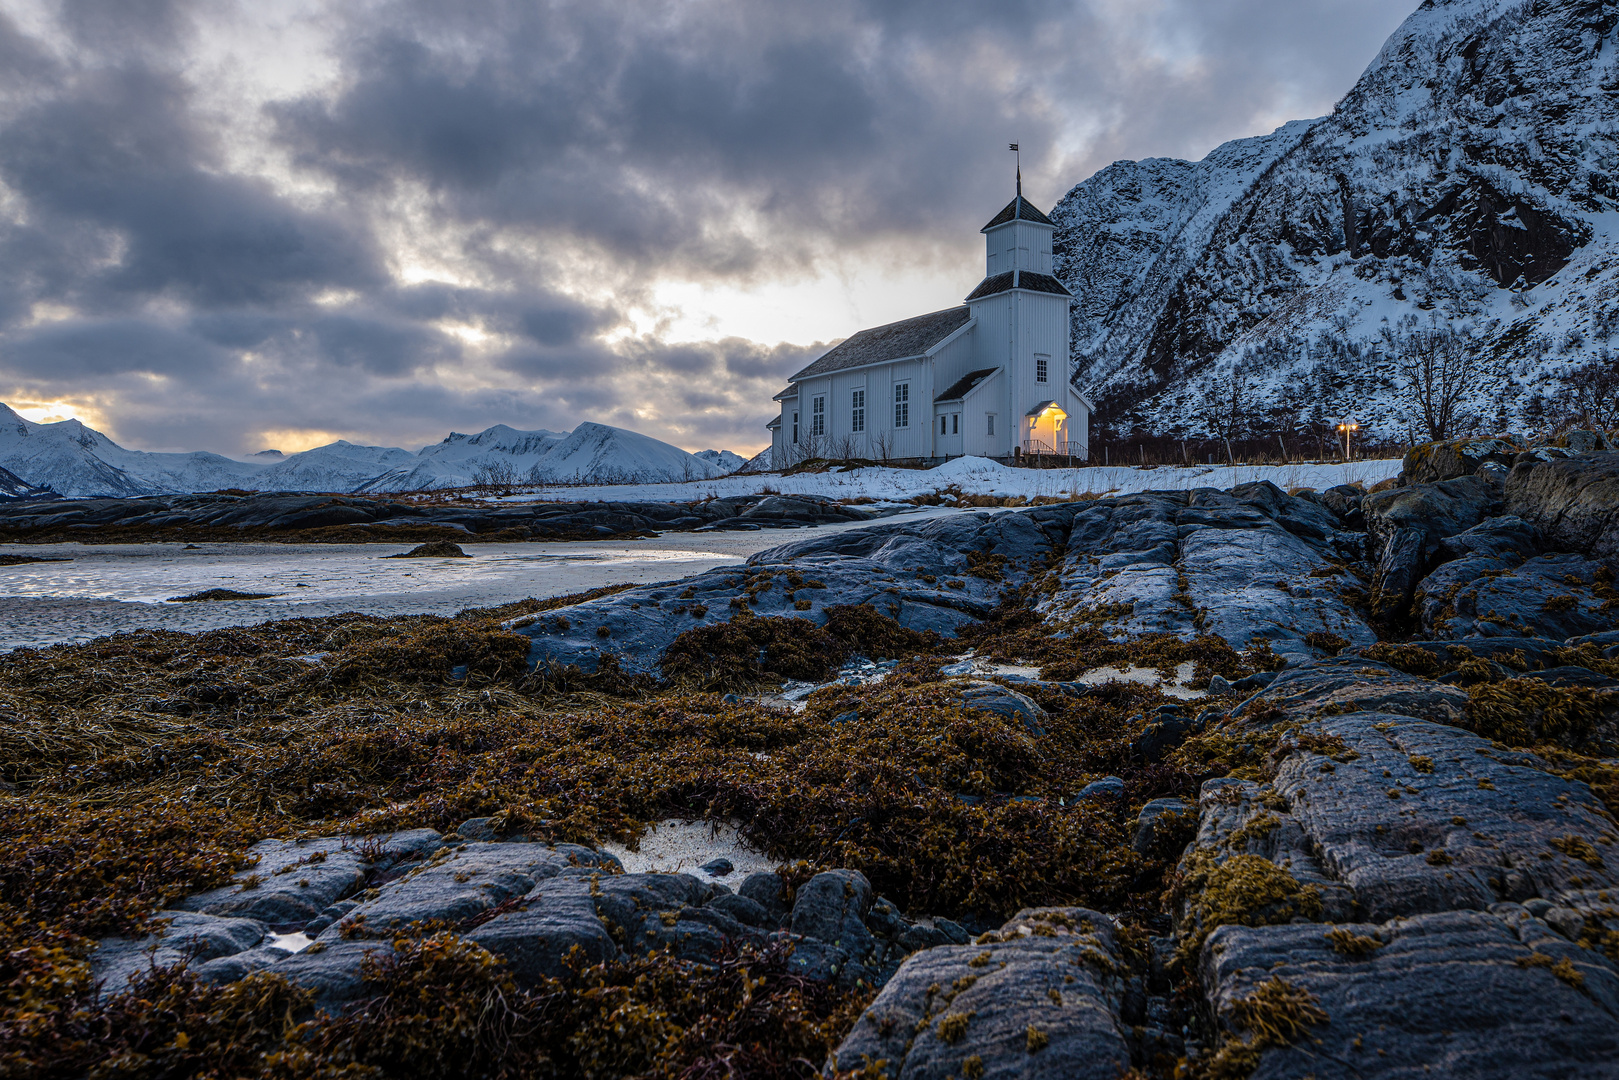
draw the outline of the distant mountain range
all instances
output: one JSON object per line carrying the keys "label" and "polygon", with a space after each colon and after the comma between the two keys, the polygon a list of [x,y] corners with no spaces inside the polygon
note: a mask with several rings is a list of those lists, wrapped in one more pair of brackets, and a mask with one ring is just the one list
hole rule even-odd
{"label": "distant mountain range", "polygon": [[730,474],[745,462],[730,451],[707,450],[695,454],[630,430],[585,422],[570,433],[519,430],[500,424],[474,435],[456,433],[418,451],[337,442],[292,455],[265,452],[243,461],[208,452],[154,453],[126,449],[77,420],[34,424],[0,403],[0,497],[26,496],[42,488],[67,497],[130,496],[229,489],[357,493],[373,493],[447,489],[480,485],[656,483],[708,479]]}
{"label": "distant mountain range", "polygon": [[1410,386],[1396,358],[1417,331],[1455,332],[1483,362],[1462,405],[1485,426],[1532,426],[1573,367],[1615,363],[1608,339],[1619,331],[1619,5],[1601,0],[1427,0],[1401,26],[1329,117],[1289,123],[1272,134],[1226,143],[1199,163],[1165,159],[1115,163],[1074,188],[1054,209],[1057,274],[1079,299],[1073,311],[1075,383],[1099,403],[1098,423],[1165,434],[1213,435],[1209,403],[1230,400],[1235,371],[1245,410],[1277,430],[1355,417],[1369,433],[1403,437],[1411,419]]}

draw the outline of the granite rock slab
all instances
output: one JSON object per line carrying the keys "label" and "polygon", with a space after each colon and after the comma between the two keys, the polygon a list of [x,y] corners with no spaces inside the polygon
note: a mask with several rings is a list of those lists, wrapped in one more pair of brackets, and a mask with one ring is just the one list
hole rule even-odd
{"label": "granite rock slab", "polygon": [[[1602,955],[1578,947],[1515,905],[1502,905],[1503,912],[1453,911],[1369,924],[1220,927],[1206,940],[1199,972],[1214,1013],[1229,1025],[1235,1002],[1253,993],[1261,982],[1279,978],[1314,995],[1329,1018],[1292,1046],[1264,1049],[1253,1080],[1292,1080],[1309,1074],[1319,1080],[1440,1076],[1487,1080],[1529,1077],[1611,1077],[1619,1074],[1619,975]],[[1378,940],[1384,944],[1361,958],[1338,953],[1326,933],[1330,928]],[[1553,964],[1567,962],[1567,976],[1554,975]]]}
{"label": "granite rock slab", "polygon": [[92,979],[100,985],[99,993],[103,997],[126,990],[132,976],[153,966],[163,967],[181,963],[198,965],[253,949],[266,939],[268,929],[264,923],[253,919],[218,916],[191,911],[167,910],[156,913],[156,918],[167,921],[153,933],[135,939],[116,937],[100,940],[90,957]]}
{"label": "granite rock slab", "polygon": [[1126,1033],[1117,1016],[1123,992],[1116,935],[1109,917],[1081,908],[1025,910],[978,944],[935,947],[914,955],[902,964],[832,1056],[830,1066],[840,1071],[868,1067],[893,1080],[940,1080],[978,1073],[985,1078],[1117,1080],[1132,1064]]}
{"label": "granite rock slab", "polygon": [[624,672],[654,672],[664,651],[680,634],[708,623],[728,621],[743,606],[757,616],[799,618],[824,626],[828,606],[867,604],[909,629],[953,636],[963,627],[987,616],[999,602],[1004,588],[1026,583],[1060,539],[1066,513],[965,514],[919,522],[896,523],[806,539],[754,554],[742,566],[719,568],[670,585],[648,586],[510,622],[508,627],[531,638],[530,667],[553,662],[595,672],[604,655],[615,654]]}

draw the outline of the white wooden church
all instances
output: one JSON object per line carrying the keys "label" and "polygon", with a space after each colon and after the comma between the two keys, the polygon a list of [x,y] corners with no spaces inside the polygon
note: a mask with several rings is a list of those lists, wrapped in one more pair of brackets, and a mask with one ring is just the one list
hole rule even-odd
{"label": "white wooden church", "polygon": [[1087,455],[1091,403],[1071,387],[1069,376],[1071,294],[1052,274],[1054,223],[1022,196],[1020,179],[1016,197],[981,230],[986,240],[986,275],[962,305],[855,333],[791,377],[790,385],[776,396],[781,414],[769,423],[776,467],[808,457],[853,455],[873,459],[938,459],[968,455],[1005,459],[1032,454]]}

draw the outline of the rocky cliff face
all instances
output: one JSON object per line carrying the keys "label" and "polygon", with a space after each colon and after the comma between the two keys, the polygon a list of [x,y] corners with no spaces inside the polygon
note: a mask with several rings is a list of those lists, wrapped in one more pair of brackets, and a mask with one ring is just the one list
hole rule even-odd
{"label": "rocky cliff face", "polygon": [[1082,299],[1074,312],[1076,383],[1097,396],[1108,422],[1166,432],[1209,432],[1202,410],[1239,372],[1247,411],[1284,427],[1353,417],[1378,435],[1404,435],[1412,414],[1396,359],[1400,336],[1435,325],[1455,328],[1483,362],[1463,407],[1490,423],[1527,423],[1569,367],[1607,357],[1607,340],[1618,326],[1619,248],[1613,213],[1619,199],[1619,151],[1614,136],[1619,9],[1596,0],[1429,0],[1400,28],[1330,117],[1287,125],[1270,135],[1226,144],[1198,164],[1160,159],[1116,163],[1075,188],[1055,207],[1059,275]]}

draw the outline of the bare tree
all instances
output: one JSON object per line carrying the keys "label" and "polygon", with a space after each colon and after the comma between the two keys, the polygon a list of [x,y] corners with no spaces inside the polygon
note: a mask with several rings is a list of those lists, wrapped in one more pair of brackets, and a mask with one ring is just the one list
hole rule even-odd
{"label": "bare tree", "polygon": [[860,442],[851,434],[846,434],[834,440],[830,456],[845,462],[851,461],[856,457]]}
{"label": "bare tree", "polygon": [[893,431],[889,429],[881,429],[871,436],[871,442],[879,460],[884,464],[888,463],[891,459],[895,444],[895,437]]}
{"label": "bare tree", "polygon": [[1429,441],[1437,442],[1454,436],[1460,429],[1475,422],[1467,409],[1468,399],[1489,386],[1492,381],[1483,361],[1482,351],[1468,332],[1435,324],[1426,329],[1418,329],[1408,323],[1392,338],[1390,351],[1398,372],[1405,382],[1412,425],[1426,431]]}
{"label": "bare tree", "polygon": [[1228,462],[1234,463],[1232,440],[1244,434],[1248,425],[1249,409],[1245,378],[1240,365],[1235,365],[1226,377],[1217,379],[1209,403],[1200,411],[1200,417],[1213,436],[1224,442],[1228,453]]}
{"label": "bare tree", "polygon": [[1599,357],[1569,372],[1564,378],[1564,385],[1554,398],[1554,404],[1567,424],[1606,433],[1619,425],[1619,362],[1605,348]]}

